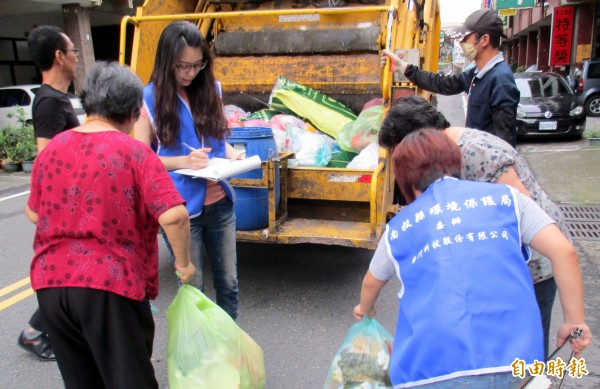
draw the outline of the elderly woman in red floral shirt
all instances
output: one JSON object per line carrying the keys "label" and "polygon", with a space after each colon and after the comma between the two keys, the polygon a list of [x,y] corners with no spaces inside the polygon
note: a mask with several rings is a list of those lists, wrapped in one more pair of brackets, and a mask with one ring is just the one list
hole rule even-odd
{"label": "elderly woman in red floral shirt", "polygon": [[91,68],[86,78],[82,102],[88,117],[87,124],[57,135],[36,159],[32,175],[31,191],[26,210],[27,217],[36,225],[34,244],[35,255],[31,265],[31,284],[37,295],[42,314],[47,324],[59,367],[67,388],[158,388],[151,360],[154,332],[154,325],[149,300],[156,298],[158,291],[158,256],[157,233],[160,224],[169,238],[176,258],[175,265],[182,282],[189,282],[196,270],[189,260],[189,218],[183,202],[159,159],[151,149],[128,135],[137,119],[142,101],[142,83],[132,72],[114,63],[98,63]]}

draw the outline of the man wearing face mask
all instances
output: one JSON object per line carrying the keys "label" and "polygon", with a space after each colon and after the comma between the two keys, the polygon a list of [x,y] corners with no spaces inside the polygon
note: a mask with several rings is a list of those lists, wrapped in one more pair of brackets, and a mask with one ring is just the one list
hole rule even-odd
{"label": "man wearing face mask", "polygon": [[464,92],[468,94],[468,102],[466,120],[466,127],[478,129],[495,135],[516,147],[516,112],[520,94],[516,86],[512,71],[499,50],[501,36],[505,38],[502,21],[492,9],[481,9],[468,16],[459,31],[463,37],[460,44],[467,60],[475,62],[475,66],[457,75],[445,76],[422,70],[404,61],[388,50],[383,51],[381,63],[384,67],[387,59],[391,60],[391,71],[399,70],[408,79],[422,89],[445,95],[452,95]]}

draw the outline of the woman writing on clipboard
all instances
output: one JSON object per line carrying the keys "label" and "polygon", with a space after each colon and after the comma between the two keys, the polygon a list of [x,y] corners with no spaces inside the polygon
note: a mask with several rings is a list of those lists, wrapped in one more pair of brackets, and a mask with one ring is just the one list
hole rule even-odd
{"label": "woman writing on clipboard", "polygon": [[238,316],[238,289],[235,224],[236,220],[233,205],[235,196],[231,185],[225,180],[215,182],[174,173],[173,170],[184,168],[200,169],[206,167],[210,158],[216,157],[234,159],[244,159],[225,141],[229,134],[226,119],[223,112],[219,86],[213,74],[213,61],[208,47],[197,27],[190,22],[178,21],[168,25],[162,33],[159,40],[150,82],[144,89],[144,99],[142,113],[134,128],[134,136],[154,148],[168,171],[181,196],[186,200],[186,206],[190,216],[191,242],[191,258],[197,270],[197,277],[191,284],[203,290],[203,282],[201,270],[205,252],[210,262],[218,305],[234,319]]}

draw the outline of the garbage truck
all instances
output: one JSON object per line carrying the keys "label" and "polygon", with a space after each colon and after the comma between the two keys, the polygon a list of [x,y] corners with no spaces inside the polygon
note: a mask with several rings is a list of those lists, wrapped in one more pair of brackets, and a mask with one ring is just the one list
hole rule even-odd
{"label": "garbage truck", "polygon": [[[135,16],[125,16],[121,23],[119,62],[130,66],[145,84],[150,80],[158,38],[166,25],[176,20],[195,22],[213,51],[215,77],[221,84],[224,104],[233,104],[251,112],[265,108],[269,103],[269,96],[279,75],[318,91],[358,113],[366,102],[376,98],[382,98],[384,116],[397,95],[418,93],[430,99],[428,92],[420,90],[399,74],[390,72],[389,63],[383,69],[380,65],[381,50],[386,49],[403,54],[407,61],[433,72],[437,72],[440,38],[439,0],[146,0],[136,11]],[[353,169],[337,167],[298,167],[287,164],[292,153],[276,152],[262,163],[262,178],[231,178],[233,188],[261,188],[268,192],[268,225],[256,230],[237,231],[237,240],[283,244],[312,243],[374,249],[383,233],[386,223],[400,208],[394,199],[394,179],[390,151],[380,146],[378,153],[378,163],[375,169]]]}

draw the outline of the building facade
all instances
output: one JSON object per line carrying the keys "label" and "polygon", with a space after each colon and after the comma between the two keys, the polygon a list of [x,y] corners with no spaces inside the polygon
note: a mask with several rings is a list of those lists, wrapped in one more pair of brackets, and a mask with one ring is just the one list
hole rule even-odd
{"label": "building facade", "polygon": [[[600,58],[600,0],[536,0],[533,8],[518,9],[516,15],[508,17],[506,33],[508,38],[504,40],[502,49],[508,63],[516,70],[520,70],[534,67],[541,71],[552,71],[565,75],[573,73],[583,60]],[[552,44],[557,45],[557,26],[561,28],[560,21],[555,20],[553,24],[553,17],[561,7],[572,7],[572,22],[568,25],[569,30],[566,36],[570,36],[570,50],[566,54],[568,59],[563,62],[567,64],[556,65],[552,63]],[[553,42],[553,28],[555,29],[554,38]]]}

